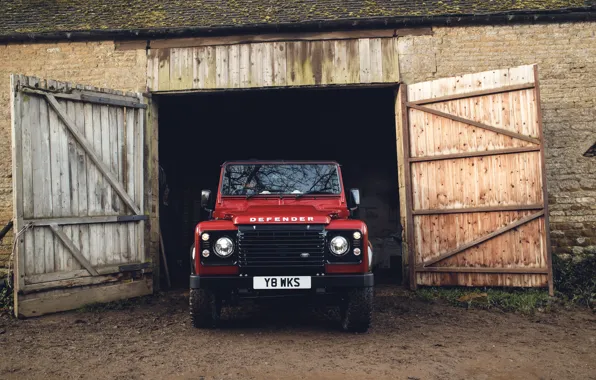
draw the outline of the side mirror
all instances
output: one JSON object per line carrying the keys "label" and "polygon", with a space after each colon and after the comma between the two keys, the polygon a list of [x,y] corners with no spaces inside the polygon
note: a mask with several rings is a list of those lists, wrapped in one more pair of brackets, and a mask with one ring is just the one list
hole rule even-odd
{"label": "side mirror", "polygon": [[359,189],[350,189],[349,199],[349,203],[348,204],[351,211],[355,211],[358,207],[360,204],[360,196]]}
{"label": "side mirror", "polygon": [[202,190],[201,195],[201,207],[208,211],[211,211],[210,207],[211,195],[211,191],[209,190]]}

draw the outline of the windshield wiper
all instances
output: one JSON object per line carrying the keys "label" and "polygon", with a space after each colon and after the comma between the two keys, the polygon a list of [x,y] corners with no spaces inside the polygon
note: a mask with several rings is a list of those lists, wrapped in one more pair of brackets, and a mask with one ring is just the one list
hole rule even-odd
{"label": "windshield wiper", "polygon": [[308,192],[297,194],[296,193],[295,199],[297,199],[302,197],[306,195],[314,195],[329,194],[333,194],[332,192],[324,191],[306,191]]}

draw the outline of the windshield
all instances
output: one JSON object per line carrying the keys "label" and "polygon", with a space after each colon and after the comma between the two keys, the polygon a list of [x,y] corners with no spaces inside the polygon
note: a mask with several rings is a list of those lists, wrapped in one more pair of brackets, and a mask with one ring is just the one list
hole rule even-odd
{"label": "windshield", "polygon": [[329,164],[227,164],[225,169],[222,187],[222,195],[243,195],[292,194],[296,195],[305,194],[333,194],[337,195],[341,192],[337,165]]}

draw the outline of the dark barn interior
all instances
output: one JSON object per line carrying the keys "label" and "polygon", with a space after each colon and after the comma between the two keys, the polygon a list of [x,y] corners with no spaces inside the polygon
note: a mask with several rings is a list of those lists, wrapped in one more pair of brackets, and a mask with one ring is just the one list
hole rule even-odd
{"label": "dark barn interior", "polygon": [[195,225],[207,216],[199,207],[201,189],[217,190],[221,164],[227,160],[258,159],[303,160],[335,160],[341,164],[345,188],[359,187],[362,195],[360,216],[368,225],[375,253],[384,258],[380,266],[386,272],[390,272],[392,280],[399,281],[401,273],[399,205],[394,104],[395,88],[258,90],[159,96],[160,214],[162,233],[173,285],[187,286],[190,261],[189,253]]}

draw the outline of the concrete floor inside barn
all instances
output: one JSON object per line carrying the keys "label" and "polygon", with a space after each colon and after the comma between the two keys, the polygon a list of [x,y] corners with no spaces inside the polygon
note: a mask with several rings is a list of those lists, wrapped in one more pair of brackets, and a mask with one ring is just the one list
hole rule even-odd
{"label": "concrete floor inside barn", "polygon": [[95,308],[18,321],[6,316],[0,316],[0,379],[86,379],[373,379],[596,379],[596,315],[587,309],[557,310],[532,316],[455,307],[438,302],[423,302],[398,286],[381,286],[376,289],[374,325],[368,334],[348,334],[339,331],[332,311],[311,309],[300,304],[255,307],[249,305],[229,310],[224,315],[225,321],[220,328],[212,330],[195,330],[190,325],[187,294],[183,291],[172,291],[107,309]]}

